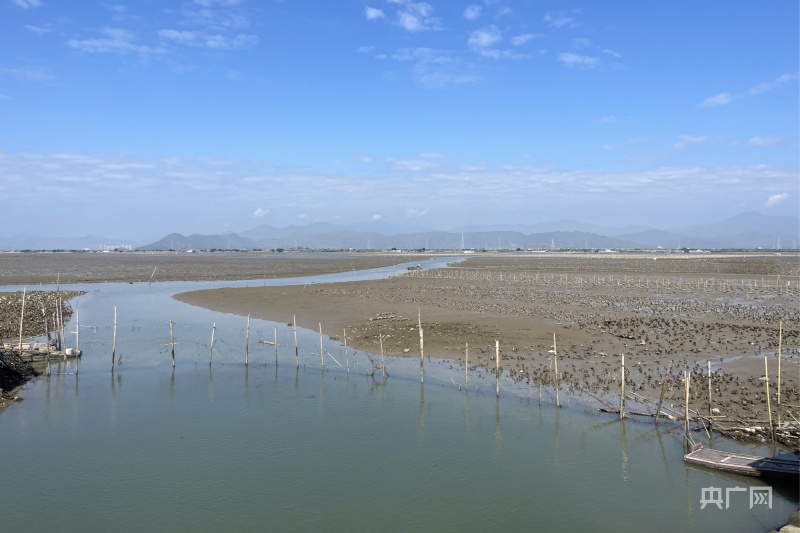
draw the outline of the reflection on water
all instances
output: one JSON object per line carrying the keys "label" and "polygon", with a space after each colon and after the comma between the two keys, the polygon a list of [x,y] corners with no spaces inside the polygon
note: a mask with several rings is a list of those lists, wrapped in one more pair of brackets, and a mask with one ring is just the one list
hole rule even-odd
{"label": "reflection on water", "polygon": [[[426,363],[425,383],[420,385],[417,361],[387,359],[388,380],[365,375],[374,369],[363,354],[350,354],[350,368],[319,364],[318,333],[297,329],[298,349],[295,353],[292,329],[282,324],[252,320],[255,338],[280,340],[280,347],[254,343],[249,350],[249,365],[245,365],[243,317],[214,313],[173,301],[165,285],[145,286],[97,286],[81,300],[83,359],[78,373],[77,362],[53,361],[51,374],[28,385],[23,401],[0,415],[0,487],[3,491],[3,526],[9,530],[59,530],[68,522],[74,530],[447,530],[726,531],[766,530],[781,524],[796,506],[797,490],[775,490],[772,509],[740,507],[723,510],[698,507],[702,487],[761,486],[762,481],[688,468],[682,462],[681,431],[594,413],[580,406],[556,409],[550,397],[532,401],[533,389],[495,398],[495,384],[476,373],[463,393],[455,385],[465,374],[447,364]],[[113,306],[125,310],[117,342],[125,364],[110,372]],[[172,366],[169,320],[173,320],[177,365]],[[209,365],[210,327],[216,323],[213,363]],[[197,284],[171,284],[174,290],[194,288]],[[329,353],[342,348],[327,340]]]}

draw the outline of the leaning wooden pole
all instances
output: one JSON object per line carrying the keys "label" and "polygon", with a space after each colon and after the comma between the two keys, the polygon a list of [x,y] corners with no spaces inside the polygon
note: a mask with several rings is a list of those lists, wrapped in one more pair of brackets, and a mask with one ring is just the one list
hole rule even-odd
{"label": "leaning wooden pole", "polygon": [[296,317],[297,316],[293,315],[293,326],[295,350],[296,360],[296,368],[299,368],[299,351],[298,349],[297,334]]}
{"label": "leaning wooden pole", "polygon": [[782,338],[782,320],[780,320],[779,325],[779,344],[778,348],[777,369],[777,395],[778,417],[779,425],[781,420],[781,414],[780,410],[781,406],[781,360]]}
{"label": "leaning wooden pole", "polygon": [[209,365],[210,367],[213,359],[213,354],[215,335],[216,324],[214,323],[213,322],[212,329],[211,339],[210,350],[210,354]]}
{"label": "leaning wooden pole", "polygon": [[685,403],[684,429],[685,431],[684,438],[685,436],[685,444],[688,445],[690,441],[689,414],[689,403],[690,385],[688,376],[686,370],[684,370],[684,381]]}
{"label": "leaning wooden pole", "polygon": [[384,351],[382,341],[382,335],[379,335],[380,348],[381,354],[381,360],[382,376],[385,380],[386,375],[385,368],[385,364]]}
{"label": "leaning wooden pole", "polygon": [[553,332],[553,344],[554,360],[555,382],[556,405],[560,408],[560,378],[558,370],[557,348],[556,337]]}
{"label": "leaning wooden pole", "polygon": [[343,328],[343,338],[345,351],[345,355],[347,372],[348,374],[350,373],[349,362],[349,356],[347,343],[346,328]]}
{"label": "leaning wooden pole", "polygon": [[625,357],[623,352],[621,355],[621,373],[620,371],[621,385],[620,410],[620,419],[624,418],[625,396]]}
{"label": "leaning wooden pole", "polygon": [[174,321],[170,320],[170,341],[171,349],[172,365],[174,369],[175,367],[175,344],[173,330],[173,322]]}
{"label": "leaning wooden pole", "polygon": [[657,408],[657,411],[655,417],[655,422],[658,426],[661,409],[665,395],[667,385],[671,368],[671,361],[666,372],[663,379],[661,393]]}
{"label": "leaning wooden pole", "polygon": [[24,288],[22,298],[22,305],[20,323],[19,334],[18,353],[21,357],[22,354],[22,341],[23,333],[24,315],[26,295],[26,288]]}
{"label": "leaning wooden pole", "polygon": [[423,329],[421,325],[421,312],[418,308],[418,325],[420,344],[420,382],[423,383],[424,381],[424,348]]}
{"label": "leaning wooden pole", "polygon": [[115,357],[116,348],[117,326],[117,309],[115,305],[114,310],[114,320],[113,329],[112,352],[112,364],[111,368],[113,373],[114,369]]}
{"label": "leaning wooden pole", "polygon": [[466,357],[465,362],[465,391],[468,390],[468,385],[469,363],[469,347],[468,343],[466,343],[465,350]]}
{"label": "leaning wooden pole", "polygon": [[324,367],[324,356],[323,339],[323,335],[322,330],[321,323],[317,323],[319,324],[319,338],[320,350],[321,366]]}
{"label": "leaning wooden pole", "polygon": [[710,360],[707,363],[707,367],[708,375],[707,379],[708,395],[708,407],[709,415],[713,414],[712,413],[712,382],[711,365]]}
{"label": "leaning wooden pole", "polygon": [[249,366],[249,346],[250,324],[250,315],[248,315],[247,318],[246,335],[245,358],[245,366]]}
{"label": "leaning wooden pole", "polygon": [[768,412],[769,424],[771,438],[774,442],[775,435],[772,417],[770,397],[769,382],[768,365],[767,358],[765,355],[764,359],[765,369],[765,382],[766,400]]}
{"label": "leaning wooden pole", "polygon": [[496,366],[496,396],[498,399],[500,395],[499,372],[499,362],[500,358],[499,351],[499,340],[496,340],[495,343],[496,352],[495,356]]}

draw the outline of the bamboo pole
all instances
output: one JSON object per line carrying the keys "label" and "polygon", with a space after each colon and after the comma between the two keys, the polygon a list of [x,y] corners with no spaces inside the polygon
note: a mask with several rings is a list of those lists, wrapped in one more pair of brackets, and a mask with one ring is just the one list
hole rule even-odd
{"label": "bamboo pole", "polygon": [[22,306],[21,313],[19,334],[18,351],[19,355],[22,356],[22,342],[23,332],[24,316],[26,293],[26,288],[24,288],[22,298]]}
{"label": "bamboo pole", "polygon": [[215,335],[216,324],[214,322],[212,326],[212,331],[210,349],[210,354],[209,365],[210,367],[213,359],[213,354]]}
{"label": "bamboo pole", "polygon": [[780,320],[779,325],[779,345],[778,349],[777,372],[777,395],[778,417],[778,421],[780,425],[781,411],[780,413],[781,401],[781,361],[782,339],[782,320]]}
{"label": "bamboo pole", "polygon": [[323,337],[321,323],[319,323],[319,338],[320,350],[321,366],[324,367],[324,358],[323,341]]}
{"label": "bamboo pole", "polygon": [[499,340],[496,340],[495,343],[496,353],[495,357],[496,365],[496,395],[498,399],[500,395],[499,376]]}
{"label": "bamboo pole", "polygon": [[62,348],[64,351],[65,361],[66,359],[66,340],[64,328],[63,306],[63,302],[61,298],[59,298],[59,309],[60,325],[60,329]]}
{"label": "bamboo pole", "polygon": [[299,368],[299,353],[297,339],[297,334],[296,317],[297,316],[293,315],[293,322],[294,342],[295,346],[296,362],[296,368]]}
{"label": "bamboo pole", "polygon": [[767,358],[768,357],[764,356],[765,372],[765,381],[766,399],[768,411],[769,424],[771,439],[774,441],[775,436],[774,431],[771,408],[770,395],[769,387],[768,366]]}
{"label": "bamboo pole", "polygon": [[278,352],[277,331],[277,326],[275,326],[274,329],[274,335],[275,355],[275,362],[277,368],[278,360]]}
{"label": "bamboo pole", "polygon": [[560,408],[560,395],[559,391],[560,387],[560,378],[558,370],[557,348],[555,332],[553,335],[553,343],[554,359],[555,381],[556,405]]}
{"label": "bamboo pole", "polygon": [[385,380],[385,376],[386,378],[385,366],[384,351],[382,341],[382,335],[379,335],[380,348],[381,354],[381,359],[382,375]]}
{"label": "bamboo pole", "polygon": [[424,381],[424,349],[423,330],[421,324],[421,312],[418,307],[418,325],[420,344],[420,382],[423,383]]}
{"label": "bamboo pole", "polygon": [[345,351],[345,355],[347,372],[348,374],[350,373],[349,362],[349,356],[347,343],[346,328],[343,328],[343,338]]}
{"label": "bamboo pole", "polygon": [[620,419],[624,418],[625,391],[625,357],[623,352],[621,355],[621,387],[620,410]]}
{"label": "bamboo pole", "polygon": [[685,435],[685,442],[688,446],[689,441],[689,401],[690,385],[686,370],[684,370],[684,381],[685,403],[684,423]]}
{"label": "bamboo pole", "polygon": [[469,346],[467,342],[465,350],[466,354],[465,365],[465,391],[468,390],[468,385],[469,363]]}
{"label": "bamboo pole", "polygon": [[658,424],[659,418],[664,398],[671,368],[671,363],[670,361],[662,383],[662,388],[660,398],[658,403],[655,421],[657,426]]}
{"label": "bamboo pole", "polygon": [[111,369],[113,374],[114,369],[115,359],[116,346],[117,326],[117,309],[114,305],[114,321],[113,330],[112,353],[112,365]]}
{"label": "bamboo pole", "polygon": [[248,313],[247,320],[246,335],[245,358],[245,366],[249,366],[249,345],[250,323],[250,316]]}
{"label": "bamboo pole", "polygon": [[175,368],[175,345],[173,331],[173,322],[174,321],[170,320],[170,339],[171,351],[172,363],[172,367]]}
{"label": "bamboo pole", "polygon": [[80,304],[76,303],[76,322],[75,339],[75,343],[76,357],[80,357],[79,340],[79,305]]}
{"label": "bamboo pole", "polygon": [[707,381],[708,385],[708,405],[709,415],[711,415],[712,405],[712,382],[711,365],[710,361],[711,360],[707,361],[708,373]]}

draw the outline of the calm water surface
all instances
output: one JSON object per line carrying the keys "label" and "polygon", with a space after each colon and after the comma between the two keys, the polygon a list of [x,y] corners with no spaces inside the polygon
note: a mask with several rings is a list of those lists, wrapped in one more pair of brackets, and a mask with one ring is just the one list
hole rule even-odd
{"label": "calm water surface", "polygon": [[[495,397],[493,377],[473,375],[469,393],[464,392],[464,369],[445,361],[428,364],[425,385],[419,384],[418,361],[387,359],[388,380],[369,376],[372,367],[363,352],[349,352],[350,374],[344,369],[344,347],[325,338],[325,368],[320,363],[318,334],[299,329],[300,367],[296,366],[292,330],[268,321],[252,321],[249,367],[244,365],[245,318],[211,312],[174,301],[171,293],[208,287],[262,285],[252,282],[91,285],[79,300],[83,356],[77,376],[75,362],[52,366],[52,373],[28,384],[22,401],[0,415],[0,482],[3,529],[24,531],[261,530],[326,531],[549,531],[765,531],[782,524],[797,505],[797,487],[774,486],[772,506],[750,506],[747,492],[732,492],[729,509],[700,505],[703,487],[744,488],[765,486],[764,481],[688,468],[682,462],[681,428],[618,420],[595,412],[579,398],[568,398],[566,408],[556,409],[547,390],[540,406],[537,392],[504,381],[499,402]],[[113,306],[118,308],[117,354],[123,362],[111,372]],[[175,322],[177,362],[173,371],[169,350],[169,319]],[[274,347],[257,343],[259,339],[271,340],[278,325],[278,365]],[[217,323],[213,361],[209,366],[211,323]],[[354,279],[362,273],[313,278],[319,280]],[[739,450],[735,442],[717,440],[717,446]],[[365,276],[382,277],[395,270],[380,269]],[[272,285],[299,281],[269,280]]]}

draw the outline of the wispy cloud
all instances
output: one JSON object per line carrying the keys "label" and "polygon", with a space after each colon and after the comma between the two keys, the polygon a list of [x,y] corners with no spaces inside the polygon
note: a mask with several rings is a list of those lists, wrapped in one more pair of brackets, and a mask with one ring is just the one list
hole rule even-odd
{"label": "wispy cloud", "polygon": [[779,193],[781,194],[776,194],[769,197],[765,202],[764,207],[772,207],[786,200],[790,196],[786,193]]}
{"label": "wispy cloud", "polygon": [[759,147],[770,147],[779,145],[781,142],[781,138],[772,136],[765,136],[761,137],[757,136],[750,138],[747,142],[750,146]]}
{"label": "wispy cloud", "polygon": [[101,31],[102,37],[87,39],[71,39],[67,41],[69,47],[88,53],[114,53],[118,54],[137,53],[141,55],[157,54],[164,53],[162,49],[156,48],[146,45],[137,43],[135,32],[120,28],[105,28]]}
{"label": "wispy cloud", "polygon": [[448,51],[423,47],[398,49],[390,58],[401,63],[412,62],[411,75],[416,83],[421,86],[431,88],[441,88],[454,85],[461,85],[473,83],[481,78],[470,71],[457,56]]}
{"label": "wispy cloud", "polygon": [[255,218],[260,218],[264,216],[269,213],[269,209],[263,209],[259,207],[254,211],[253,216]]}
{"label": "wispy cloud", "polygon": [[40,7],[42,4],[41,0],[11,0],[16,5],[24,9],[29,9],[33,8]]}
{"label": "wispy cloud", "polygon": [[476,20],[480,17],[482,9],[480,5],[475,4],[471,4],[466,7],[463,13],[463,17],[467,19],[472,21]]}
{"label": "wispy cloud", "polygon": [[716,107],[726,105],[733,101],[733,97],[730,93],[724,92],[709,97],[704,100],[701,104],[702,107]]}
{"label": "wispy cloud", "polygon": [[683,134],[678,136],[678,141],[673,144],[673,148],[677,150],[683,150],[691,147],[698,146],[710,140],[710,137],[706,136],[688,135]]}
{"label": "wispy cloud", "polygon": [[385,14],[381,9],[365,6],[364,10],[365,18],[368,20],[375,20],[385,18]]}
{"label": "wispy cloud", "polygon": [[55,77],[52,70],[47,67],[42,67],[24,66],[22,67],[4,68],[0,67],[0,73],[5,74],[21,81],[44,83],[51,83],[55,81]]}
{"label": "wispy cloud", "polygon": [[526,43],[532,40],[544,37],[542,34],[535,34],[525,33],[527,34],[522,34],[512,37],[511,41],[513,45],[518,46],[524,45]]}
{"label": "wispy cloud", "polygon": [[552,27],[557,29],[566,28],[573,28],[578,26],[578,24],[576,16],[580,14],[582,10],[576,9],[568,11],[549,12],[544,16],[543,21]]}
{"label": "wispy cloud", "polygon": [[483,56],[497,58],[501,55],[500,51],[493,49],[494,45],[502,41],[502,34],[497,26],[491,24],[491,26],[477,30],[471,33],[468,39],[468,46],[475,52]]}
{"label": "wispy cloud", "polygon": [[51,28],[29,25],[25,25],[24,28],[28,31],[41,35],[52,32]]}
{"label": "wispy cloud", "polygon": [[432,30],[437,30],[441,29],[441,24],[438,18],[432,16],[434,10],[432,6],[426,2],[415,2],[408,0],[388,0],[389,3],[398,5],[395,21],[395,24],[409,32],[413,33]]}
{"label": "wispy cloud", "polygon": [[572,53],[568,53],[561,53],[557,56],[557,60],[568,67],[575,68],[581,68],[590,69],[595,67],[598,65],[599,59],[595,57]]}
{"label": "wispy cloud", "polygon": [[779,76],[773,80],[760,83],[740,93],[734,94],[727,92],[723,92],[709,97],[700,103],[700,107],[717,107],[727,105],[736,100],[757,96],[776,89],[786,84],[800,79],[800,75],[796,73],[787,73]]}

